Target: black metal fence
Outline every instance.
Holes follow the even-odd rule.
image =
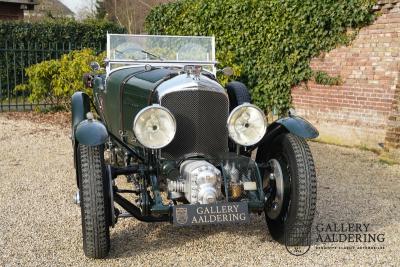
[[[62,55],[74,50],[78,50],[83,48],[83,46],[71,43],[51,43],[47,44],[41,43],[32,43],[24,44],[6,41],[2,43],[0,40],[0,112],[7,111],[17,111],[32,110],[37,107],[48,107],[52,105],[44,103],[33,103],[28,100],[29,92],[21,91],[16,91],[15,87],[26,82],[27,78],[25,74],[25,69],[29,66],[46,60],[55,59],[59,59]],[[101,51],[102,49],[101,45],[93,45],[97,51]]]

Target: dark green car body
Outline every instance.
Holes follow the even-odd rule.
[[[197,224],[232,223],[249,222],[249,212],[265,213],[269,229],[277,229],[274,238],[282,241],[286,217],[297,221],[297,206],[292,204],[293,211],[288,211],[291,197],[311,211],[304,229],[310,231],[316,192],[308,195],[314,188],[315,174],[311,153],[304,139],[317,138],[318,132],[309,122],[292,114],[270,123],[266,121],[264,112],[251,103],[250,95],[245,85],[238,82],[231,82],[224,86],[218,82],[214,61],[194,62],[177,61],[171,63],[163,59],[142,61],[118,59],[116,55],[123,54],[118,47],[108,53],[114,52],[115,61],[107,61],[107,73],[99,73],[98,69],[84,76],[84,82],[92,93],[76,92],[72,97],[72,139],[79,197],[85,195],[91,206],[97,208],[100,202],[106,211],[101,218],[81,205],[83,217],[90,213],[89,223],[83,226],[85,253],[91,257],[101,258],[108,254],[109,247],[100,248],[95,245],[87,248],[86,229],[93,226],[90,220],[94,215],[98,223],[105,222],[106,235],[99,235],[109,243],[109,227],[114,226],[119,217],[131,216],[143,222],[167,221],[182,226]],[[161,129],[149,123],[155,120],[162,126],[168,117],[169,126],[163,128],[162,137],[174,132],[165,144],[155,148],[140,139],[135,124],[141,119],[147,134]],[[245,145],[234,139],[231,131],[233,114],[248,121],[239,125],[244,131],[239,133],[257,140]],[[88,190],[84,191],[82,184],[101,187],[99,196]],[[116,178],[125,176],[131,188],[120,188]],[[136,52],[156,57],[151,52],[135,48]],[[302,185],[307,185],[306,194],[297,192]],[[140,117],[148,110],[152,110],[151,117]],[[125,192],[133,195],[135,202],[125,197]],[[88,249],[100,249],[101,254],[91,253]],[[297,200],[299,195],[306,196],[302,201]],[[249,119],[260,118],[257,124]],[[304,180],[297,186],[296,178]],[[97,231],[95,227],[88,232]],[[305,170],[299,172],[299,166]],[[132,36],[141,40],[139,36]],[[109,67],[114,63],[116,67]]]
[[[146,150],[135,137],[133,130],[133,122],[136,115],[144,108],[154,104],[160,104],[160,86],[168,82],[175,85],[179,81],[187,79],[192,83],[192,78],[183,73],[183,68],[153,67],[147,70],[148,66],[133,66],[114,71],[107,78],[105,74],[96,74],[92,76],[93,98],[94,107],[99,116],[99,121],[89,121],[85,118],[90,109],[89,97],[80,91],[72,97],[73,133],[75,146],[79,143],[87,145],[95,145],[104,144],[108,141],[113,140],[119,145],[123,144],[124,149],[130,148],[135,155],[143,159],[146,155]],[[318,134],[315,128],[301,117],[290,116],[277,120],[268,126],[267,134],[257,146],[250,147],[246,154],[260,146],[260,150],[270,145],[274,137],[283,132],[290,132],[304,138],[315,138]],[[161,171],[171,166],[177,166],[182,159],[180,155],[175,158],[170,156],[160,158],[155,167]],[[209,73],[203,73],[195,84],[211,84],[222,90],[226,90],[216,82],[216,78]],[[259,196],[258,201],[249,206],[261,208],[263,204],[263,196]],[[228,139],[226,139],[226,148],[220,151],[222,155],[229,153]],[[221,116],[226,119],[228,113]],[[211,158],[217,154],[205,156]],[[261,184],[260,176],[257,182]],[[228,96],[221,94],[223,98]],[[185,107],[185,103],[180,103]]]

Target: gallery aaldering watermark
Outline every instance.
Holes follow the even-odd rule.
[[[371,250],[384,249],[385,233],[374,231],[372,225],[369,223],[339,223],[334,222],[330,223],[317,223],[312,227],[312,231],[307,234],[297,232],[295,228],[304,229],[304,227],[297,227],[294,225],[288,233],[290,233],[285,238],[286,247],[289,253],[298,256],[303,255],[310,249],[311,244],[315,245],[315,249],[325,250],[334,249],[341,249],[352,250],[367,249]],[[302,236],[301,240],[297,237],[296,241],[296,236]]]
[[[308,252],[311,246],[311,232],[306,230],[308,228],[306,224],[303,222],[299,221],[294,224],[287,227],[285,231],[284,239],[285,243],[285,246],[288,252],[293,255],[298,256],[303,255]]]
[[[316,249],[344,249],[351,250],[367,249],[371,250],[375,249],[384,249],[385,233],[374,231],[370,223],[318,223],[315,225],[316,237]]]

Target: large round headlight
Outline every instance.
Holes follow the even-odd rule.
[[[267,124],[265,116],[263,112],[257,107],[248,103],[246,103],[237,107],[233,110],[229,116],[227,124],[230,138],[238,144],[244,146],[249,146],[253,145],[257,143],[262,139],[266,132]]]
[[[165,108],[158,105],[152,105],[141,110],[136,116],[134,120],[133,130],[136,137],[139,142],[144,146],[148,148],[155,149],[159,149],[164,147],[168,145],[173,139],[175,135],[176,131],[176,122],[174,117],[169,110]]]

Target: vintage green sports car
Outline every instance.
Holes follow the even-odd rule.
[[[251,103],[249,92],[244,84],[232,81],[225,88],[217,81],[216,74],[219,70],[228,75],[231,70],[227,68],[220,70],[216,69],[214,37],[201,37],[126,35],[108,34],[106,68],[103,72],[96,63],[92,63],[93,73],[85,75],[84,80],[87,86],[92,88],[93,100],[84,92],[76,92],[72,97],[72,136],[78,191],[75,200],[81,206],[84,253],[90,258],[105,258],[110,251],[110,230],[121,217],[133,217],[144,222],[169,222],[179,226],[193,226],[206,224],[239,223],[250,223],[249,213],[264,213],[270,234],[279,242],[287,244],[288,236],[297,246],[309,236],[316,205],[316,176],[313,158],[305,139],[318,137],[318,131],[308,122],[292,113],[269,124],[263,111]],[[115,179],[123,175],[127,178],[121,183]]]

